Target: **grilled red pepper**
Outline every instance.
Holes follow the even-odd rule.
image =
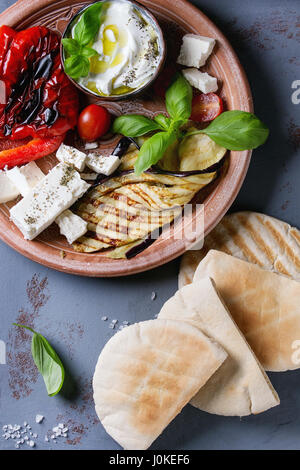
[[[6,26],[1,26],[0,34],[0,139],[21,140],[29,137],[33,139],[30,143],[31,152],[42,155],[41,146],[55,149],[54,143],[58,144],[62,139],[52,139],[57,136],[63,136],[69,129],[74,128],[77,122],[79,104],[77,91],[64,73],[60,58],[60,41],[57,34],[44,27],[33,27],[23,31],[17,32]],[[19,160],[18,149],[25,156],[24,145],[12,149],[11,155],[15,154],[14,162]],[[0,169],[7,156],[2,156],[0,151]],[[46,139],[50,139],[48,145]],[[22,160],[19,164],[26,162]]]
[[[0,170],[6,167],[9,168],[19,165],[21,165],[48,155],[56,151],[64,139],[64,136],[51,136],[53,137],[41,138],[37,137],[29,140],[30,141],[25,140],[25,142],[19,141],[20,145],[17,147],[7,149],[0,151]]]

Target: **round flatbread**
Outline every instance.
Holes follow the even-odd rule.
[[[195,327],[179,321],[167,320],[152,320],[132,325],[118,333],[106,344],[99,357],[93,380],[94,399],[97,414],[105,429],[125,450],[143,450],[148,448],[164,429],[206,382],[226,359],[227,354],[221,346],[211,340]]]
[[[188,323],[199,328],[202,332],[222,346],[228,354],[228,358],[191,400],[192,405],[204,411],[215,414],[227,416],[243,416],[260,413],[279,404],[279,398],[262,367],[242,334],[235,323],[216,289],[213,281],[209,278],[205,278],[184,287],[165,303],[158,318],[178,320]]]
[[[239,212],[225,216],[217,226],[206,238],[202,249],[195,251],[189,251],[183,255],[179,275],[179,288],[191,283],[198,265],[206,255],[210,249],[218,250],[241,259],[255,264],[264,269],[285,275],[295,280],[300,281],[300,231],[297,229],[282,221],[266,215],[254,212]]]
[[[259,361],[267,371],[281,371],[297,369],[300,367],[300,361],[299,357],[300,349],[300,282],[261,268],[255,264],[246,262],[217,250],[210,250],[206,257],[201,261],[195,273],[193,284],[208,277],[213,279],[219,292],[237,325],[244,335]]]

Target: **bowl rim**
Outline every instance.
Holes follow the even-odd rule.
[[[146,16],[150,17],[154,25],[159,38],[161,51],[160,56],[160,60],[155,72],[151,77],[150,80],[141,87],[130,92],[119,95],[115,95],[103,96],[98,94],[83,87],[75,80],[67,74],[68,79],[73,83],[76,88],[87,95],[102,101],[119,101],[135,97],[142,93],[152,85],[160,73],[165,63],[167,52],[166,42],[161,28],[158,21],[152,13],[145,7],[135,0],[97,0],[81,8],[71,17],[62,34],[62,39],[64,39],[74,19],[81,15],[83,11],[87,9],[96,3],[112,2],[127,3],[135,5],[139,9],[145,12]],[[65,73],[64,61],[65,61],[64,49],[61,41],[60,46],[60,52],[61,62]]]

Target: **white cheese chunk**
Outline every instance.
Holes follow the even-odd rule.
[[[215,45],[216,41],[214,39],[202,36],[192,34],[188,34],[183,37],[183,41],[180,52],[177,62],[182,65],[190,67],[194,67],[198,68],[204,65],[211,54]]]
[[[90,150],[98,148],[98,143],[96,142],[86,142],[85,144],[85,148],[86,150]]]
[[[21,231],[26,239],[32,240],[55,221],[55,220],[63,211],[67,209],[79,198],[87,191],[90,185],[81,179],[79,173],[71,166],[64,163],[60,163],[51,170],[35,187],[32,191],[10,210],[11,219]]]
[[[43,179],[45,175],[36,164],[34,161],[33,161],[21,167],[15,167],[7,171],[7,175],[11,182],[14,184],[24,198],[31,190],[31,189],[35,187],[37,183]]]
[[[56,153],[57,158],[60,162],[64,162],[72,165],[79,171],[83,171],[85,166],[86,158],[86,154],[73,147],[69,146],[66,145],[62,143],[58,149]]]
[[[213,77],[206,73],[203,73],[198,70],[194,68],[190,68],[192,69],[186,69],[182,71],[183,75],[192,86],[198,89],[203,93],[217,92],[218,88],[217,79]]]
[[[56,222],[60,229],[60,233],[66,237],[69,244],[72,244],[76,240],[82,236],[87,232],[87,222],[80,217],[69,210],[65,210],[60,216],[56,218]]]
[[[120,165],[121,161],[118,157],[113,155],[107,156],[98,155],[94,153],[90,153],[87,157],[86,164],[88,167],[97,173],[103,174],[107,176],[111,175],[118,167]]]
[[[20,193],[20,192],[7,176],[6,172],[2,171],[0,171],[0,203],[5,203],[14,200]]]

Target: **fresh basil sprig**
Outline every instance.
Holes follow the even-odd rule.
[[[209,124],[209,126],[204,129],[188,133],[187,136],[202,133],[207,135],[219,145],[224,147],[229,150],[241,151],[249,149],[254,149],[261,145],[263,145],[269,136],[269,130],[266,125],[259,120],[254,114],[247,112],[236,110],[235,110],[222,113]]]
[[[188,121],[191,113],[192,93],[192,89],[190,85],[182,75],[178,73],[166,94],[166,103],[170,118],[162,114],[158,114],[153,120],[140,115],[127,115],[118,117],[114,122],[113,131],[129,137],[137,137],[155,131],[161,131],[145,141],[140,150],[135,165],[135,173],[139,175],[160,160],[169,146],[180,136],[179,128]]]
[[[16,326],[27,329],[33,333],[31,348],[32,356],[36,366],[43,377],[46,387],[49,396],[54,396],[59,393],[63,385],[65,374],[64,367],[59,357],[53,348],[44,336],[36,332],[31,328],[27,326],[13,323]]]
[[[133,115],[127,115],[118,117],[114,122],[113,127],[113,133],[119,133],[127,137],[138,137],[154,131],[164,129],[159,123],[152,120],[142,115],[131,114]]]
[[[140,150],[138,159],[136,160],[135,167],[135,172],[138,176],[150,167],[158,162],[162,157],[170,145],[172,145],[176,139],[176,134],[173,132],[158,132],[151,137],[145,141]]]
[[[90,69],[90,63],[89,59],[94,56],[98,55],[98,52],[94,49],[88,46],[94,39],[99,30],[101,21],[102,5],[101,3],[95,3],[84,11],[74,29],[74,38],[65,38],[61,40],[67,57],[64,62],[65,71],[71,78],[76,79],[87,76]]]
[[[178,121],[187,122],[191,115],[192,101],[192,87],[182,74],[177,74],[177,78],[171,85],[168,89],[166,93],[166,107],[169,114],[173,121]]]
[[[133,138],[155,131],[160,131],[148,139],[142,146],[135,164],[135,173],[139,175],[160,160],[169,146],[177,139],[181,139],[195,134],[202,133],[207,135],[218,144],[229,150],[244,150],[253,149],[265,143],[269,134],[269,129],[254,114],[237,110],[224,112],[212,121],[205,129],[197,130],[184,134],[180,129],[190,119],[192,103],[192,88],[183,75],[178,73],[166,93],[166,107],[170,117],[160,113],[152,120],[140,115],[126,115],[116,118],[113,127],[113,131]]]

